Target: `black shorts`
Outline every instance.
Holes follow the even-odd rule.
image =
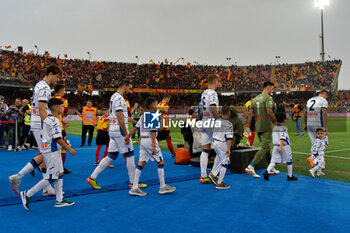
[[[169,140],[171,140],[170,131],[168,130],[161,130],[163,131],[158,131],[157,139],[158,141],[167,140],[169,136]]]
[[[96,145],[108,145],[109,143],[109,136],[108,131],[98,130],[96,140]]]

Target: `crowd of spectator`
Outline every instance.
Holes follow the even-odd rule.
[[[31,53],[17,53],[12,51],[0,50],[0,82],[33,84],[43,77],[45,68],[50,64],[55,63],[59,65],[63,72],[63,77],[68,88],[77,88],[78,84],[82,86],[92,85],[96,89],[107,87],[116,87],[121,79],[131,79],[135,87],[142,88],[179,89],[201,89],[205,88],[206,78],[209,74],[217,74],[220,80],[221,90],[226,91],[261,90],[263,82],[270,80],[275,82],[276,88],[281,89],[297,88],[306,86],[315,89],[331,87],[340,64],[339,60],[320,62],[311,62],[300,64],[284,64],[275,66],[267,65],[259,65],[242,67],[234,66],[227,67],[221,66],[191,65],[176,65],[164,63],[156,64],[155,63],[138,65],[134,63],[128,63],[97,61],[92,61],[76,59],[63,59],[52,57],[48,54],[42,56]]]

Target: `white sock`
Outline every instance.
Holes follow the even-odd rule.
[[[220,170],[221,166],[221,162],[219,158],[218,157],[217,155],[214,160],[214,164],[212,169],[211,172],[214,176],[217,176]]]
[[[134,178],[133,185],[132,189],[137,189],[138,187],[139,179],[143,168],[142,168],[138,166],[137,167],[135,170],[135,174]]]
[[[207,172],[208,158],[209,154],[207,150],[202,150],[202,152],[200,156],[200,160],[201,176],[202,178],[206,178],[207,176]]]
[[[126,158],[128,174],[129,176],[129,182],[132,183],[133,183],[135,175],[135,158],[134,158],[135,156],[134,155]]]
[[[45,187],[44,186],[43,190],[46,191],[50,189],[52,189],[52,187],[50,183]],[[44,180],[44,173],[42,173],[43,178]]]
[[[108,156],[105,157],[105,158],[101,160],[101,161],[94,171],[93,172],[90,177],[91,178],[95,180],[100,173],[106,168],[109,163],[113,161],[113,159],[112,159]]]
[[[160,184],[160,188],[164,188],[165,186],[164,171],[164,166],[158,166],[157,170],[158,172],[159,180]]]
[[[269,174],[276,165],[276,163],[273,163],[271,162],[268,167],[267,170],[267,171]]]
[[[26,174],[27,174],[35,169],[33,165],[29,162],[18,172],[18,175],[21,180]]]
[[[49,185],[49,181],[47,179],[43,179],[40,181],[34,186],[29,190],[28,191],[26,195],[28,196],[26,197],[31,197],[37,192],[45,187]]]
[[[62,192],[63,186],[63,177],[62,177],[58,179],[54,182],[56,197],[56,201],[58,202],[62,202],[63,196],[63,190]]]
[[[288,164],[290,165],[287,165],[288,176],[291,177],[292,177],[293,173],[292,172],[292,164]]]
[[[220,173],[218,181],[219,184],[222,183],[226,172],[227,168],[226,166],[221,166]]]

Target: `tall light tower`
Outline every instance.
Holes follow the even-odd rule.
[[[323,62],[325,61],[325,57],[324,44],[324,31],[323,16],[324,8],[329,5],[330,1],[331,0],[315,0],[315,7],[320,8],[321,10],[321,37],[322,49],[321,53],[322,61]]]

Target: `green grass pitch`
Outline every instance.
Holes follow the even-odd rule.
[[[350,118],[342,118],[338,117],[336,118],[329,118],[329,145],[326,151],[326,169],[324,170],[326,174],[323,178],[343,181],[350,182],[350,126]],[[308,173],[309,166],[306,162],[306,158],[309,156],[311,145],[309,138],[305,131],[305,136],[296,136],[295,129],[295,123],[289,118],[287,125],[289,132],[293,154],[293,169],[294,173],[309,176],[309,171]],[[68,134],[81,136],[81,121],[71,121],[69,126],[66,130]],[[180,132],[180,128],[173,128],[171,131],[171,135],[175,151],[177,144],[183,144],[182,136]],[[160,146],[162,150],[168,150],[165,141],[161,141]],[[286,171],[286,166],[282,164],[277,166],[277,170]],[[257,137],[255,137],[254,146],[259,146],[259,141]],[[135,145],[139,145],[139,139],[132,139],[135,141]],[[129,130],[133,126],[129,122]],[[247,139],[243,139],[242,143],[245,143]],[[95,130],[94,137],[97,135]]]

